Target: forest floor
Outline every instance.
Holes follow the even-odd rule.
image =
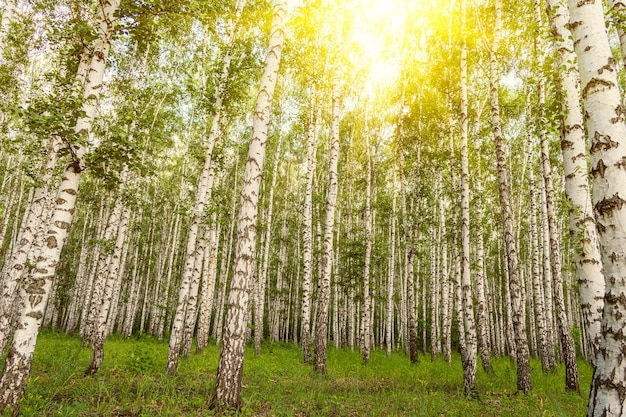
[[[585,414],[591,371],[588,364],[579,362],[581,393],[566,392],[564,388],[564,370],[562,364],[554,374],[542,374],[539,361],[532,360],[533,391],[525,395],[516,393],[516,366],[507,358],[494,358],[495,375],[487,375],[479,369],[477,378],[478,390],[476,398],[466,399],[462,389],[463,374],[459,356],[455,356],[451,367],[441,359],[432,362],[429,356],[421,356],[419,365],[411,366],[406,355],[397,351],[388,359],[384,351],[374,350],[369,365],[363,366],[358,351],[328,349],[328,377],[314,375],[311,367],[301,363],[299,347],[289,344],[267,344],[259,357],[247,351],[244,370],[243,407],[238,416],[566,416],[580,416]],[[104,365],[96,376],[83,377],[83,373],[90,361],[90,349],[83,347],[79,338],[53,333],[42,333],[39,338],[28,388],[21,405],[21,416],[208,416],[216,415],[208,406],[220,352],[213,343],[202,353],[180,361],[178,375],[168,378],[164,374],[168,343],[147,337],[124,339],[113,335],[106,344]]]

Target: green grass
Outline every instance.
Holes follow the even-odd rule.
[[[538,361],[532,361],[533,392],[526,395],[516,393],[515,365],[506,358],[494,358],[495,375],[487,375],[478,369],[478,398],[467,399],[462,390],[462,372],[459,356],[455,357],[451,368],[442,360],[431,362],[429,357],[421,357],[419,366],[411,366],[406,356],[396,352],[388,359],[383,351],[374,351],[369,365],[363,367],[358,351],[328,349],[328,376],[314,375],[311,367],[301,363],[299,347],[289,344],[265,345],[263,355],[257,356],[248,351],[244,371],[243,408],[237,415],[246,416],[551,416],[572,416],[585,414],[591,369],[585,362],[580,364],[582,394],[564,391],[564,370],[561,365],[555,374],[543,375]],[[164,375],[167,342],[146,338],[125,340],[114,336],[105,345],[105,364],[96,376],[84,377],[83,372],[89,363],[90,351],[76,338],[54,333],[45,333],[40,336],[27,392],[21,404],[21,416],[215,416],[208,406],[219,357],[219,350],[212,345],[200,355],[193,355],[187,360],[181,360],[178,374],[170,379]]]

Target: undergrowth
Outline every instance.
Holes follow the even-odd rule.
[[[418,365],[412,366],[403,352],[396,352],[388,359],[383,351],[373,351],[369,365],[363,366],[358,351],[328,349],[328,376],[314,375],[311,366],[302,364],[299,347],[289,344],[266,344],[260,357],[248,352],[245,360],[242,401],[242,410],[228,415],[249,416],[501,416],[567,416],[584,415],[592,369],[585,363],[579,362],[582,393],[566,392],[564,388],[564,370],[561,365],[555,373],[543,374],[539,362],[532,360],[533,391],[527,395],[516,393],[516,366],[507,358],[493,358],[495,374],[489,375],[478,369],[476,398],[468,399],[462,391],[462,370],[459,357],[455,356],[451,367],[442,360],[431,362],[430,357],[422,356]],[[215,416],[209,405],[220,352],[214,343],[201,354],[180,361],[178,375],[168,378],[164,374],[168,343],[147,337],[124,339],[113,335],[105,345],[105,361],[98,375],[85,377],[83,373],[90,361],[90,349],[83,347],[79,339],[56,333],[43,333],[39,338],[27,392],[20,405],[22,416]]]

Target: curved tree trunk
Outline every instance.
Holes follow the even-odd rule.
[[[75,211],[75,204],[84,161],[83,158],[88,149],[75,144],[73,151],[73,160],[66,168],[59,188],[54,211],[48,227],[46,242],[37,260],[37,265],[26,278],[26,285],[20,290],[21,306],[20,325],[14,335],[13,340],[0,381],[0,413],[8,406],[16,407],[18,401],[23,395],[30,372],[35,345],[52,285],[59,262],[60,254],[66,240]],[[91,127],[97,107],[112,34],[115,14],[119,6],[119,0],[104,0],[98,6],[98,39],[84,90],[83,114],[77,121],[75,128],[76,133],[90,138]]]
[[[223,333],[223,344],[216,379],[216,390],[212,405],[218,409],[238,409],[241,404],[242,377],[248,313],[249,288],[254,272],[256,236],[256,226],[258,214],[258,200],[273,99],[285,36],[284,25],[287,18],[287,0],[275,0],[269,45],[253,118],[253,125],[240,199],[240,207],[237,224],[237,240],[233,265],[233,275],[231,281]]]

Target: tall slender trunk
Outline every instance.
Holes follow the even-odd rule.
[[[624,125],[623,110],[618,84],[616,64],[611,52],[605,28],[602,2],[580,2],[573,0],[569,2],[570,22],[579,68],[591,157],[591,175],[593,182],[593,202],[604,269],[605,285],[604,307],[601,333],[602,337],[591,389],[588,416],[615,416],[624,414],[626,403],[626,358],[624,354],[626,347],[623,330],[626,325],[626,308],[623,301],[626,297],[626,224],[626,171],[623,166],[626,159],[626,129]]]
[[[234,263],[224,327],[223,344],[216,379],[216,392],[212,405],[218,409],[239,408],[241,403],[241,391],[250,282],[254,271],[256,238],[256,226],[258,214],[258,200],[273,99],[285,36],[284,25],[287,18],[287,0],[275,0],[269,45],[253,118],[253,126],[241,192],[237,231],[237,240]]]
[[[465,28],[466,1],[462,0],[462,26],[463,36],[460,60],[461,72],[461,140],[460,154],[461,162],[461,277],[462,302],[466,348],[466,353],[463,359],[464,377],[464,390],[466,394],[476,390],[477,350],[477,339],[475,323],[470,264],[470,187],[468,137],[467,57],[467,46]]]
[[[522,304],[518,254],[514,237],[513,216],[510,203],[506,156],[501,127],[498,86],[499,82],[497,54],[502,23],[501,12],[501,0],[495,0],[496,19],[493,42],[490,52],[490,74],[489,78],[491,105],[491,114],[498,172],[499,195],[501,210],[503,235],[507,262],[508,276],[508,287],[510,292],[512,308],[512,319],[515,337],[515,345],[517,364],[517,389],[526,393],[532,388],[530,374],[529,354],[526,331],[526,322],[523,314],[524,308]]]
[[[570,203],[569,214],[569,226],[570,234],[580,246],[574,250],[574,258],[578,285],[585,324],[584,329],[592,351],[588,356],[594,364],[600,347],[602,312],[604,301],[604,276],[597,231],[592,207],[590,190],[587,174],[587,158],[586,143],[578,82],[578,76],[574,46],[569,27],[569,14],[565,0],[548,0],[548,14],[552,22],[553,40],[557,55],[558,73],[562,106],[563,128],[561,134],[561,144],[566,196]],[[622,32],[620,39],[623,46],[626,39]],[[614,6],[622,3],[618,0],[613,0]]]
[[[215,164],[213,160],[213,149],[222,135],[221,122],[231,61],[231,48],[236,35],[237,24],[246,0],[238,0],[235,12],[235,19],[228,22],[228,36],[226,44],[226,49],[222,64],[222,70],[215,98],[215,109],[209,134],[204,151],[204,165],[198,181],[195,200],[191,213],[191,219],[187,238],[185,262],[179,291],[178,302],[170,336],[166,373],[171,375],[176,373],[184,329],[185,318],[189,301],[190,287],[193,279],[196,262],[196,256],[200,256],[196,247],[201,219],[204,214],[205,206],[210,198],[215,176]]]
[[[112,307],[114,291],[120,277],[120,270],[123,250],[126,239],[126,234],[130,217],[130,209],[127,207],[123,207],[117,227],[116,239],[112,254],[108,258],[108,265],[106,269],[106,275],[101,277],[97,277],[98,280],[104,281],[104,286],[94,327],[91,334],[92,352],[92,360],[85,374],[95,374],[99,369],[102,364],[104,357],[104,343],[108,332],[107,319]]]
[[[362,355],[363,363],[367,364],[370,358],[371,342],[371,313],[370,276],[370,269],[372,245],[372,185],[372,167],[368,126],[366,121],[365,129],[366,165],[366,179],[365,202],[365,253],[363,279],[363,304],[361,313],[362,345]]]
[[[538,330],[539,349],[543,372],[552,372],[556,366],[552,346],[549,340],[548,332],[546,326],[545,303],[539,251],[539,239],[537,219],[536,196],[536,192],[534,174],[534,169],[530,166],[528,178],[530,194],[529,196],[530,206],[530,230],[532,246],[532,260],[533,292],[535,303],[535,313]],[[534,154],[529,151],[529,159]],[[532,141],[529,141],[529,147],[532,147]]]
[[[566,368],[566,389],[575,391],[579,391],[579,382],[575,348],[573,339],[570,333],[565,308],[561,260],[561,245],[558,233],[555,215],[554,199],[549,152],[549,147],[545,130],[541,127],[540,131],[541,149],[541,170],[544,182],[549,236],[551,269],[553,280],[553,292],[557,326]],[[545,102],[543,79],[541,79],[539,85],[539,107],[542,115]],[[540,126],[546,126],[542,122]]]
[[[59,189],[55,209],[49,224],[45,246],[39,256],[35,269],[28,274],[25,286],[20,290],[21,306],[20,327],[16,330],[0,381],[0,412],[8,406],[16,407],[18,401],[23,395],[30,372],[34,350],[44,312],[59,262],[60,254],[66,240],[74,215],[76,198],[84,161],[83,158],[88,149],[76,144],[73,149],[73,160],[66,168]],[[98,9],[98,39],[84,91],[83,113],[76,123],[75,130],[77,134],[90,137],[91,125],[94,118],[109,50],[115,14],[119,6],[119,0],[105,0],[100,3]]]
[[[221,230],[221,224],[217,224],[217,212],[213,213],[210,234],[210,243],[205,247],[204,264],[202,276],[202,285],[200,309],[200,315],[198,321],[198,325],[196,347],[196,353],[201,353],[208,344],[209,331],[211,315],[213,307],[213,301],[217,268],[217,262],[219,238]]]
[[[265,299],[265,291],[269,266],[271,242],[274,196],[281,152],[281,148],[283,136],[279,130],[275,154],[274,154],[271,184],[269,188],[268,201],[268,207],[266,217],[266,225],[264,241],[263,258],[263,262],[258,274],[257,284],[255,288],[254,320],[254,348],[257,355],[261,353],[261,347],[263,339]]]
[[[25,272],[28,267],[27,262],[32,249],[45,231],[43,229],[47,224],[46,220],[49,213],[53,192],[52,187],[54,183],[52,179],[57,160],[57,155],[61,145],[61,139],[52,138],[48,148],[46,159],[41,168],[40,178],[43,185],[35,190],[33,198],[28,206],[26,216],[17,241],[18,246],[14,249],[6,271],[3,277],[2,290],[0,298],[0,352],[4,352],[9,339],[16,313],[16,298],[19,294],[19,287]]]
[[[386,351],[387,357],[390,357],[393,345],[393,334],[394,312],[393,298],[394,290],[395,268],[395,255],[396,227],[395,228],[396,209],[395,174],[394,173],[392,204],[392,215],[390,220],[391,224],[390,229],[389,260],[389,269],[387,285],[387,297],[386,320]]]
[[[340,117],[339,110],[340,102],[338,80],[333,78],[332,96],[331,132],[328,168],[328,182],[326,202],[326,208],[322,262],[318,287],[318,294],[315,329],[314,369],[316,373],[327,374],[326,362],[327,358],[327,333],[330,290],[333,256],[333,241],[336,205],[338,190],[338,173],[337,169],[339,153],[339,127]]]
[[[307,139],[307,163],[306,186],[303,217],[303,272],[301,326],[300,334],[302,347],[302,354],[304,363],[309,363],[311,359],[311,310],[312,288],[313,266],[312,260],[313,250],[313,221],[312,217],[313,207],[313,184],[316,168],[316,159],[317,141],[321,120],[322,101],[317,98],[318,94],[314,85],[312,96]]]

